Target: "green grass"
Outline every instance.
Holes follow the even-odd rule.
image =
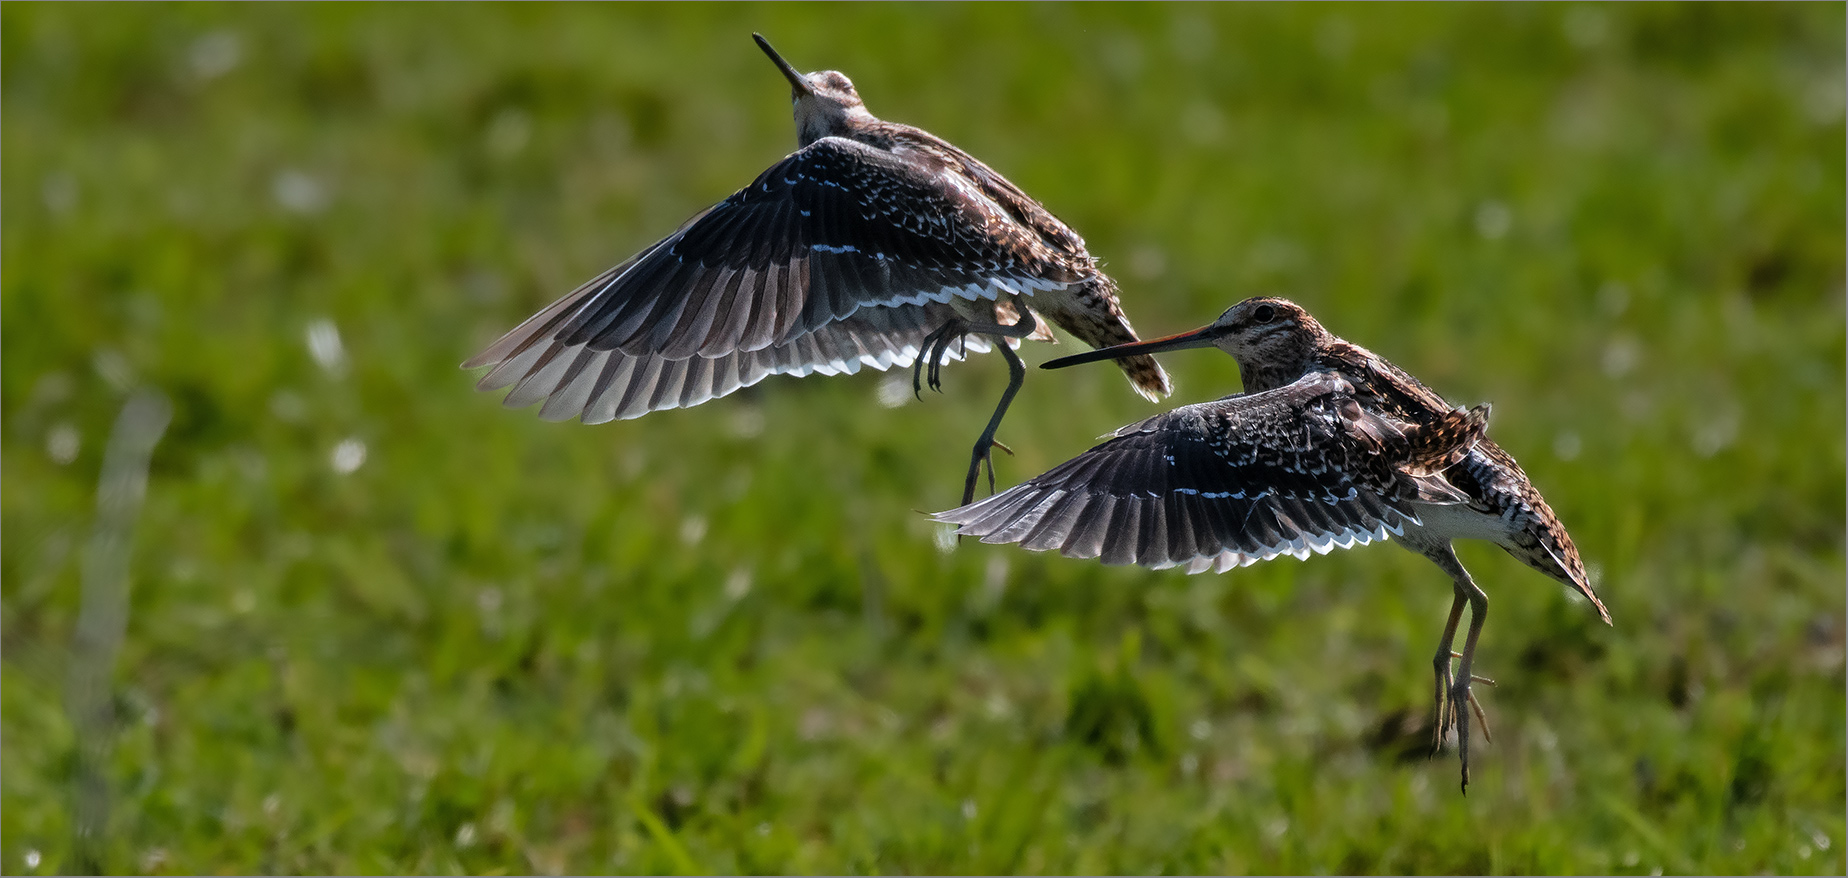
[[[0,12],[1,325],[0,869],[73,870],[71,786],[78,745],[63,696],[103,446],[129,389],[150,385],[174,402],[133,547],[133,606],[118,663],[107,869],[188,872],[1843,872],[1845,835],[1844,570],[1844,5],[1077,6],[72,6],[8,3]],[[945,552],[922,512],[954,505],[967,448],[1005,379],[993,358],[946,370],[946,393],[891,409],[877,403],[882,375],[779,380],[699,408],[595,427],[543,423],[477,392],[455,365],[521,317],[732,191],[794,145],[785,85],[748,39],[761,29],[801,68],[848,71],[877,114],[925,126],[988,160],[1080,230],[1123,283],[1127,309],[1145,335],[1195,327],[1247,294],[1282,293],[1460,403],[1494,402],[1493,428],[1570,525],[1617,623],[1609,629],[1559,587],[1484,544],[1461,549],[1493,601],[1480,657],[1495,742],[1476,753],[1470,795],[1457,795],[1455,754],[1428,761],[1430,656],[1451,596],[1442,574],[1414,555],[1384,546],[1206,576],[1118,569],[970,543]],[[1003,432],[1002,479],[1017,482],[1089,446],[1095,435],[1156,411],[1102,367],[1033,375]],[[1235,390],[1232,361],[1207,351],[1167,357],[1185,403]],[[324,319],[341,332],[347,368],[318,367],[303,337]],[[364,465],[339,475],[329,455],[345,439],[365,443]]]

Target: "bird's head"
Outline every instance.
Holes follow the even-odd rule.
[[[794,118],[797,124],[799,143],[806,146],[823,137],[846,133],[852,122],[872,119],[849,78],[840,72],[831,70],[802,74],[779,55],[761,35],[752,34],[758,45],[791,83]]]
[[[1216,347],[1237,359],[1243,372],[1249,376],[1258,372],[1300,375],[1329,334],[1304,308],[1289,300],[1276,297],[1254,297],[1238,303],[1225,311],[1214,322],[1196,330],[1156,339],[1113,346],[1058,359],[1043,364],[1043,368],[1056,368],[1138,354],[1149,354],[1193,348]]]
[[[1326,335],[1326,331],[1304,308],[1289,300],[1276,297],[1253,297],[1228,308],[1212,324],[1199,330],[1201,346],[1210,345],[1227,352],[1241,363],[1283,364],[1301,362],[1314,352],[1315,343]]]

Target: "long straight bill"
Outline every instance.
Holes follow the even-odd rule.
[[[783,58],[768,42],[761,34],[753,33],[753,38],[765,54],[775,63],[798,93],[805,95],[814,93],[805,77]]]
[[[1042,364],[1042,369],[1053,369],[1141,354],[1150,354],[1178,350],[1213,346],[1218,336],[1210,325],[1196,330],[1160,338],[1112,346],[1056,359]]]

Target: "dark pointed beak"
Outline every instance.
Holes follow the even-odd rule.
[[[804,76],[784,59],[776,51],[761,34],[753,33],[753,37],[757,44],[768,57],[774,62],[789,81],[797,95],[808,95],[813,94],[813,89]]]
[[[1135,355],[1156,353],[1194,348],[1211,347],[1220,335],[1214,326],[1209,325],[1196,330],[1160,338],[1118,345],[1060,358],[1041,364],[1042,369],[1053,369]]]

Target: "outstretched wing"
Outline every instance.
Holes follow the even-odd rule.
[[[544,400],[539,416],[558,422],[580,416],[586,425],[639,417],[652,411],[689,407],[726,395],[776,374],[856,374],[864,365],[880,370],[912,363],[925,337],[953,314],[949,305],[936,304],[912,309],[870,308],[783,344],[711,358],[696,355],[678,360],[654,353],[631,355],[618,350],[596,350],[587,345],[531,345],[495,366],[476,386],[483,391],[512,386],[503,404],[517,409]],[[987,339],[971,334],[945,353],[952,360],[991,349]],[[532,319],[547,318],[546,311]]]
[[[714,397],[777,372],[842,371],[910,364],[920,338],[952,315],[951,300],[977,301],[1064,287],[1083,279],[976,187],[952,174],[934,173],[924,153],[900,155],[841,138],[823,138],[778,162],[749,186],[687,223],[682,229],[554,303],[463,365],[497,367],[481,381],[483,390],[517,384],[508,401],[565,397],[570,404],[584,398],[588,417],[614,386],[623,399],[661,398],[641,409],[617,404],[619,413],[685,405],[706,392]],[[631,383],[658,371],[685,371],[689,376],[676,396],[672,382],[641,386]],[[575,407],[552,406],[553,415]]]
[[[1018,543],[1031,551],[1057,550],[1066,556],[1158,568],[1185,565],[1189,571],[1225,570],[1288,553],[1300,558],[1385,538],[1419,522],[1409,500],[1459,500],[1428,495],[1445,490],[1435,477],[1409,476],[1394,466],[1392,449],[1418,446],[1417,428],[1363,412],[1346,381],[1330,373],[1313,373],[1284,388],[1179,408],[1117,431],[1111,439],[1029,481],[987,499],[935,516],[988,543]]]

